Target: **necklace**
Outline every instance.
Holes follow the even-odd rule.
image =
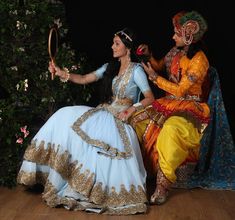
[[[116,94],[116,96],[120,96],[118,95],[124,96],[126,85],[128,84],[130,77],[130,76],[132,72],[133,64],[132,66],[130,62],[129,64],[122,75],[118,75],[113,79],[113,83],[112,88],[113,94]]]
[[[167,54],[165,57],[166,71],[167,69],[168,76],[170,81],[174,81],[172,82],[178,83],[181,77],[180,61],[181,58],[186,55],[188,48],[189,47],[182,48],[184,49],[180,49],[177,47],[173,47]]]

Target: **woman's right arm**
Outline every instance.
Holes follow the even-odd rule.
[[[70,73],[64,69],[62,69],[55,65],[54,63],[50,62],[49,63],[49,68],[48,68],[51,73],[56,75],[56,76],[60,77],[61,81],[65,82],[69,80],[70,81],[78,84],[82,84],[82,85],[91,83],[97,81],[98,79],[95,73],[96,72],[92,72],[87,74],[82,75],[78,74]]]

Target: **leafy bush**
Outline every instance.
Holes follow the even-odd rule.
[[[0,82],[1,86],[5,91],[5,95],[0,100],[0,185],[9,186],[14,186],[16,183],[16,178],[22,159],[26,147],[39,128],[57,109],[63,106],[87,103],[91,95],[91,87],[74,85],[70,83],[63,83],[57,78],[51,81],[48,66],[49,57],[47,48],[48,46],[48,36],[50,28],[54,27],[58,28],[59,34],[59,48],[56,60],[57,64],[62,67],[66,67],[73,70],[73,72],[82,73],[89,68],[85,54],[75,54],[67,39],[67,31],[65,13],[63,4],[59,1],[50,1],[30,0],[24,1],[0,0],[0,13],[1,17],[0,30],[1,34],[0,39],[1,46],[0,55]]]

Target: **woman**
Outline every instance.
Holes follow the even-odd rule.
[[[155,59],[150,52],[147,45],[140,45],[139,49],[147,56],[151,56],[148,64],[142,63],[145,70],[155,85],[166,92],[166,96],[156,100],[148,107],[143,111],[136,114],[132,121],[132,123],[136,130],[139,138],[143,146],[143,154],[147,170],[150,175],[157,175],[156,187],[155,191],[151,197],[151,203],[160,205],[166,201],[169,189],[172,183],[176,182],[176,169],[186,161],[197,161],[200,147],[200,142],[204,130],[209,122],[210,110],[205,101],[205,97],[208,91],[204,85],[207,81],[209,64],[208,60],[201,46],[201,39],[207,29],[207,24],[203,17],[197,11],[181,12],[176,14],[173,18],[175,47],[172,48],[163,59],[159,60]],[[167,71],[169,79],[162,78],[158,73],[163,70]]]
[[[59,77],[64,82],[69,81],[79,84],[87,84],[103,78],[103,104],[94,108],[86,106],[79,106],[65,107],[57,111],[45,124],[36,135],[25,153],[23,163],[18,176],[18,183],[30,186],[39,183],[44,185],[43,198],[49,206],[54,207],[60,205],[73,210],[81,210],[109,214],[133,214],[146,212],[146,197],[145,184],[146,172],[143,163],[137,137],[132,127],[127,123],[129,118],[138,108],[149,105],[154,99],[145,74],[140,64],[132,62],[130,57],[134,43],[134,34],[127,28],[114,34],[112,49],[114,60],[104,65],[95,71],[84,75],[69,73],[52,63],[49,64],[49,71]],[[140,90],[145,97],[139,102]]]

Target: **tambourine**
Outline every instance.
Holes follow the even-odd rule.
[[[53,63],[55,63],[55,59],[58,49],[58,33],[57,29],[53,27],[53,28],[50,29],[48,40],[48,51],[50,58]],[[53,81],[54,77],[54,73],[51,73],[51,78]]]

